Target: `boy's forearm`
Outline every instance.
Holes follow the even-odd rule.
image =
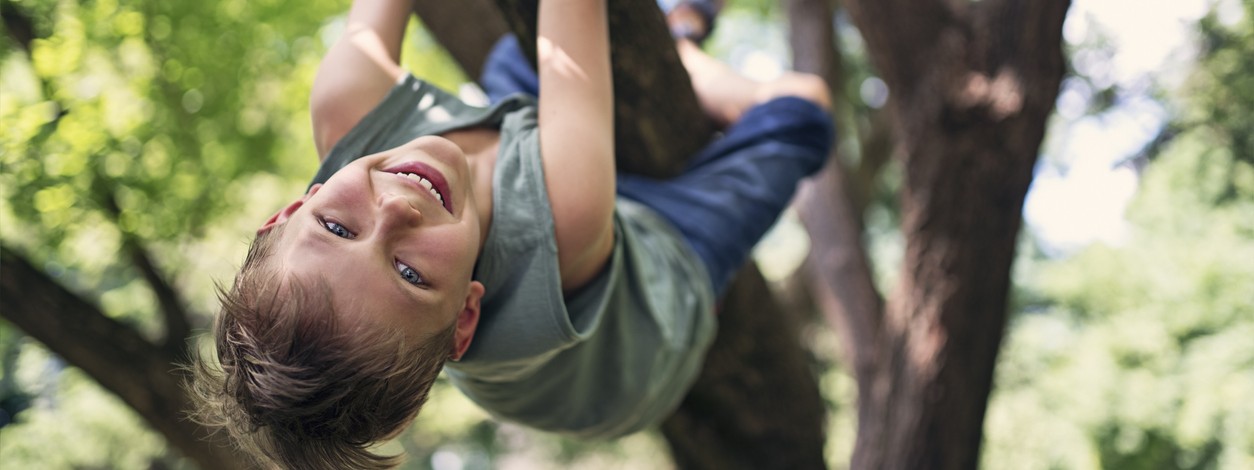
[[[558,94],[553,101],[570,101],[586,112],[598,112],[592,116],[584,116],[597,122],[612,124],[612,81],[610,77],[609,38],[605,0],[541,0],[537,30],[538,69],[541,91],[541,107],[549,90]]]
[[[401,46],[412,8],[413,0],[354,0],[349,13],[346,33],[342,40],[350,37],[352,32],[367,29],[372,30],[380,41],[379,45],[393,63],[399,63]]]
[[[537,61],[540,91],[540,107],[541,133],[547,127],[562,141],[578,139],[574,144],[606,157],[612,172],[613,126],[613,95],[609,54],[608,23],[606,16],[605,0],[542,0],[540,4],[537,34]],[[580,138],[556,128],[579,131],[588,138]],[[607,149],[609,153],[603,155],[602,149]]]
[[[310,100],[313,128],[320,159],[325,157],[330,148],[370,110],[385,95],[404,72],[399,65],[401,47],[413,0],[355,0],[350,9],[345,30],[324,57],[314,82]]]
[[[609,36],[605,0],[540,0],[537,30],[537,65],[540,84],[539,113],[539,133],[550,200],[553,213],[564,287],[576,288],[603,265],[612,246],[615,185],[613,95],[609,53]]]
[[[409,19],[413,0],[354,0],[348,15],[344,32],[331,47],[323,61],[323,69],[319,73],[358,73],[362,71],[353,65],[373,65],[372,69],[388,71],[399,68],[400,55],[403,38]]]

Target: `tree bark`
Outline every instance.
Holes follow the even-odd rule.
[[[205,469],[231,469],[248,468],[248,464],[231,451],[226,441],[209,435],[204,428],[186,419],[189,401],[181,385],[185,377],[175,365],[186,360],[183,354],[173,355],[168,350],[141,337],[136,330],[108,317],[95,306],[69,291],[8,247],[0,246],[0,315],[75,366],[81,369],[131,407],[174,446]]]
[[[679,408],[661,427],[670,447],[678,468],[711,469],[810,469],[826,467],[824,455],[826,412],[809,357],[800,344],[801,317],[797,312],[784,310],[773,297],[761,274],[751,262],[736,277],[722,300],[724,307],[720,312],[718,335],[707,356],[701,375]]]
[[[496,4],[491,0],[426,1],[419,0],[413,2],[413,12],[423,21],[424,25],[437,42],[441,44],[470,79],[478,81],[487,56],[495,42],[510,31]]]
[[[865,319],[874,334],[845,335],[866,363],[859,366],[859,425],[852,466],[858,468],[973,468],[978,466],[984,414],[1007,315],[1007,297],[1024,196],[1065,67],[1061,47],[1061,27],[1070,2],[1064,0],[955,2],[887,0],[847,0],[847,7],[866,41],[872,63],[893,93],[889,102],[905,168],[902,231],[907,240],[899,283],[881,317]],[[846,324],[864,320],[843,313]]]
[[[615,140],[619,171],[663,178],[675,176],[681,172],[688,157],[693,155],[709,141],[715,129],[712,123],[700,110],[688,75],[681,63],[661,12],[655,2],[640,0],[608,0],[613,85],[615,92]],[[534,64],[536,27],[538,0],[496,0],[512,30],[519,38],[530,38],[519,42]]]

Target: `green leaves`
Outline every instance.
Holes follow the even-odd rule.
[[[1159,149],[1142,172],[1139,191],[1127,214],[1132,230],[1126,242],[1118,246],[1093,245],[1067,259],[1043,262],[1022,287],[1041,304],[1034,312],[1021,314],[1015,321],[998,364],[998,385],[988,415],[984,463],[991,468],[1245,468],[1254,463],[1254,408],[1247,397],[1254,395],[1254,289],[1254,173],[1246,143],[1254,114],[1254,83],[1247,74],[1254,69],[1254,22],[1223,26],[1213,17],[1200,25],[1210,45],[1190,79],[1193,85],[1176,97],[1180,135]],[[1245,19],[1254,18],[1254,2],[1246,2]]]
[[[5,0],[5,24],[31,24],[31,34],[8,30],[0,50],[0,243],[18,249],[53,278],[153,341],[166,333],[153,292],[123,248],[131,243],[144,247],[187,301],[193,324],[204,325],[214,307],[213,282],[229,278],[242,257],[248,236],[281,199],[298,194],[316,166],[307,113],[308,88],[324,48],[320,35],[323,22],[344,11],[343,2],[156,2]],[[24,409],[1,431],[0,459],[17,466],[146,467],[154,460],[173,460],[162,437],[147,429],[135,413],[76,370],[68,369],[6,323],[0,345],[6,354],[0,396],[30,396],[41,405]],[[53,442],[76,442],[72,453],[46,448]],[[16,374],[37,374],[38,381],[10,381]]]

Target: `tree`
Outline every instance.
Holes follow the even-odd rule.
[[[882,310],[872,302],[852,303],[835,311],[843,340],[850,342],[859,386],[859,432],[852,465],[858,468],[972,468],[978,463],[984,412],[1007,316],[1011,268],[1020,226],[1023,200],[1065,67],[1061,47],[1061,28],[1069,2],[1061,1],[912,2],[851,1],[845,5],[867,44],[871,62],[892,93],[888,103],[903,165],[902,231],[907,241],[898,285]]]

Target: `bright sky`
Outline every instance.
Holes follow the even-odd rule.
[[[1168,117],[1164,109],[1144,95],[1150,85],[1175,86],[1188,67],[1177,66],[1190,59],[1193,23],[1207,12],[1214,0],[1075,0],[1064,27],[1065,40],[1072,45],[1091,44],[1099,38],[1109,39],[1114,54],[1107,56],[1090,52],[1072,56],[1072,64],[1082,74],[1092,78],[1096,88],[1116,83],[1125,91],[1114,108],[1097,116],[1082,116],[1093,91],[1087,83],[1072,79],[1065,83],[1058,102],[1059,119],[1054,123],[1024,209],[1029,226],[1051,254],[1065,254],[1094,241],[1117,244],[1127,235],[1123,212],[1137,188],[1137,173],[1130,167],[1116,165],[1134,154],[1153,136]],[[1241,14],[1236,1],[1218,0],[1238,7],[1225,16]]]

